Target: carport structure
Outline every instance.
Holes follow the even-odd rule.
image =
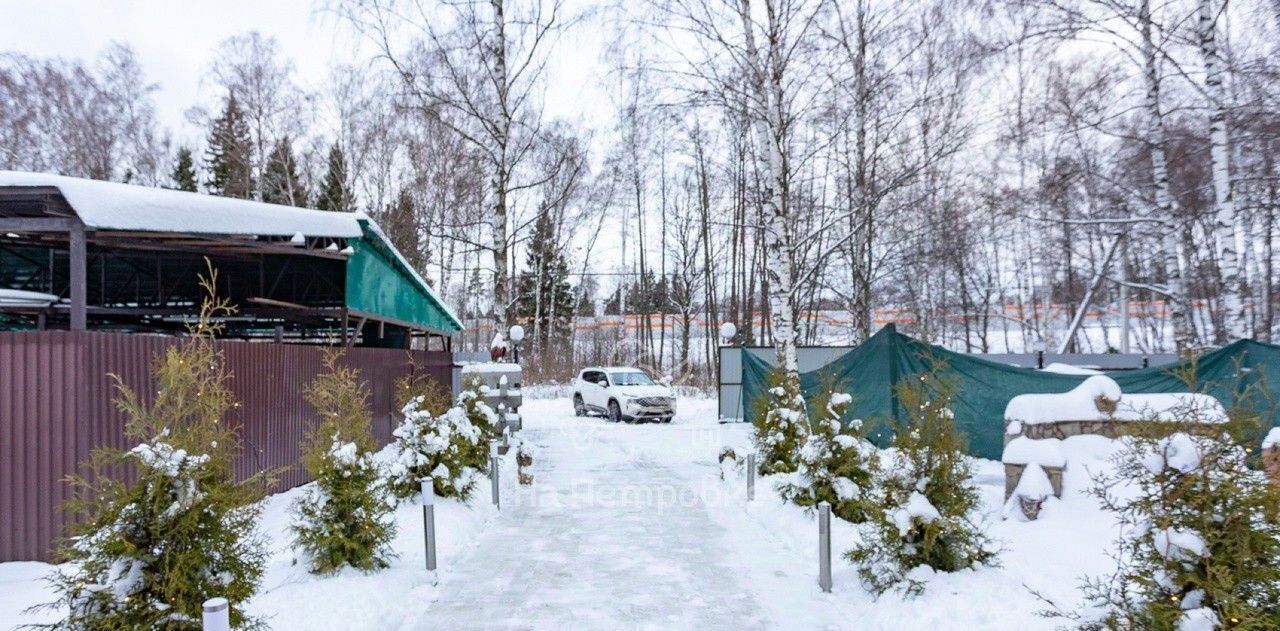
[[[395,249],[374,221],[363,214],[312,210],[200,194],[42,174],[0,171],[0,331],[57,329],[163,333],[181,331],[197,312],[203,293],[198,281],[208,259],[218,271],[218,294],[235,304],[239,313],[225,322],[225,337],[295,342],[342,341],[345,345],[450,350],[451,336],[462,329],[460,321]]]

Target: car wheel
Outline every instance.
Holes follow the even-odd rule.
[[[620,406],[616,400],[611,400],[608,405],[608,417],[610,421],[615,422],[623,421]]]
[[[575,416],[579,417],[583,417],[587,416],[587,412],[584,401],[580,395],[575,394],[573,400],[573,405]]]
[[[666,416],[661,419],[662,424],[663,423],[671,423],[673,417],[671,416]]]

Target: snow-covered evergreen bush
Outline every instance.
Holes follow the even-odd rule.
[[[852,402],[850,394],[828,393],[825,403],[816,402],[814,408],[821,411],[821,415],[811,422],[811,431],[806,435],[798,457],[798,468],[791,481],[784,482],[779,489],[783,497],[801,506],[810,507],[822,501],[830,502],[834,515],[848,521],[857,523],[865,521],[868,509],[867,496],[876,462],[878,450],[864,437],[862,420],[855,419],[846,423],[842,420]]]
[[[357,370],[341,365],[341,352],[330,352],[325,355],[325,370],[307,387],[306,398],[318,414],[319,421],[308,437],[304,455],[304,464],[315,483],[294,506],[296,519],[293,529],[298,547],[306,558],[310,571],[317,573],[330,573],[347,566],[366,571],[384,568],[393,554],[389,547],[397,529],[392,514],[394,504],[380,470],[370,451],[374,444],[365,384],[360,381]]]
[[[938,571],[949,572],[994,563],[996,554],[976,517],[980,499],[965,450],[965,437],[956,427],[950,407],[952,388],[935,373],[928,373],[897,387],[901,404],[908,416],[907,423],[897,426],[892,452],[886,455],[875,479],[870,519],[862,526],[862,543],[845,554],[856,566],[866,586],[878,594],[901,584],[910,595],[919,593],[924,585],[910,575],[912,570],[923,565]]]
[[[393,492],[400,498],[412,497],[420,492],[420,482],[429,475],[433,477],[436,494],[442,497],[456,497],[467,501],[475,485],[478,472],[476,451],[487,448],[481,429],[473,425],[462,407],[451,407],[444,415],[435,416],[420,407],[424,399],[415,396],[402,410],[404,420],[394,431],[398,452],[397,458],[390,468],[389,479]]]
[[[486,469],[489,456],[489,442],[501,437],[500,431],[501,425],[499,414],[483,399],[490,389],[478,377],[466,384],[457,397],[456,406],[461,408],[472,427],[479,431],[479,440],[468,448],[463,459],[466,465],[478,470]]]
[[[261,477],[237,484],[232,467],[240,448],[235,434],[223,417],[235,405],[222,355],[213,345],[214,319],[233,312],[229,304],[213,299],[216,273],[203,280],[210,294],[191,336],[157,354],[153,362],[155,395],[146,400],[118,379],[116,404],[126,416],[125,435],[139,444],[127,451],[105,448],[96,450],[87,466],[90,474],[73,478],[77,499],[67,507],[88,517],[62,552],[69,565],[49,577],[58,600],[43,607],[67,610],[67,616],[50,627],[64,629],[200,629],[203,601],[220,596],[230,600],[232,625],[240,629],[263,626],[244,615],[240,605],[257,591],[267,551],[254,526],[260,510],[255,503],[264,489]],[[126,484],[116,477],[122,469],[134,471],[137,479]]]
[[[768,375],[766,396],[760,398],[754,417],[754,438],[758,460],[758,470],[761,475],[788,474],[797,471],[800,448],[809,432],[809,425],[806,413],[806,407],[798,379],[788,376],[784,371],[776,370]]]
[[[1203,411],[1188,408],[1178,412],[1188,425],[1172,425],[1167,421],[1143,423],[1136,435],[1122,439],[1124,447],[1116,457],[1114,471],[1098,479],[1093,492],[1105,508],[1116,514],[1122,530],[1113,555],[1119,564],[1114,575],[1087,579],[1084,590],[1095,616],[1072,615],[1084,629],[1210,630],[1215,629],[1280,629],[1280,521],[1280,493],[1263,472],[1250,466],[1247,443],[1232,436],[1257,436],[1257,418],[1234,410],[1222,432],[1209,436],[1194,427]]]

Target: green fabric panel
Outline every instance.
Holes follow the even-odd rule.
[[[366,226],[364,238],[349,242],[356,252],[348,259],[346,279],[346,305],[348,309],[403,322],[446,333],[461,331],[463,327],[440,304],[432,293],[415,278],[378,234]]]
[[[900,379],[916,377],[941,361],[943,376],[956,388],[952,407],[959,425],[968,437],[970,453],[984,458],[999,459],[1003,448],[1003,412],[1009,400],[1019,394],[1039,392],[1052,393],[1069,391],[1087,377],[1050,373],[1007,365],[947,350],[901,335],[889,324],[864,343],[820,369],[801,374],[801,386],[806,398],[811,400],[828,388],[850,394],[854,400],[849,416],[873,423],[872,439],[883,446],[891,436],[886,422],[901,417],[893,385]],[[1280,346],[1248,341],[1239,341],[1188,362],[1109,374],[1125,392],[1140,393],[1178,392],[1192,390],[1211,394],[1229,408],[1236,402],[1265,416],[1275,426],[1279,409],[1270,393],[1280,391]],[[753,404],[763,391],[772,363],[744,352],[742,382],[745,420],[754,420]],[[1183,379],[1182,374],[1196,375],[1190,387]]]

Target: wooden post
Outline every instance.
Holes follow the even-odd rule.
[[[87,257],[86,236],[84,226],[80,224],[72,227],[69,232],[70,290],[70,329],[74,331],[82,331],[87,329]]]

